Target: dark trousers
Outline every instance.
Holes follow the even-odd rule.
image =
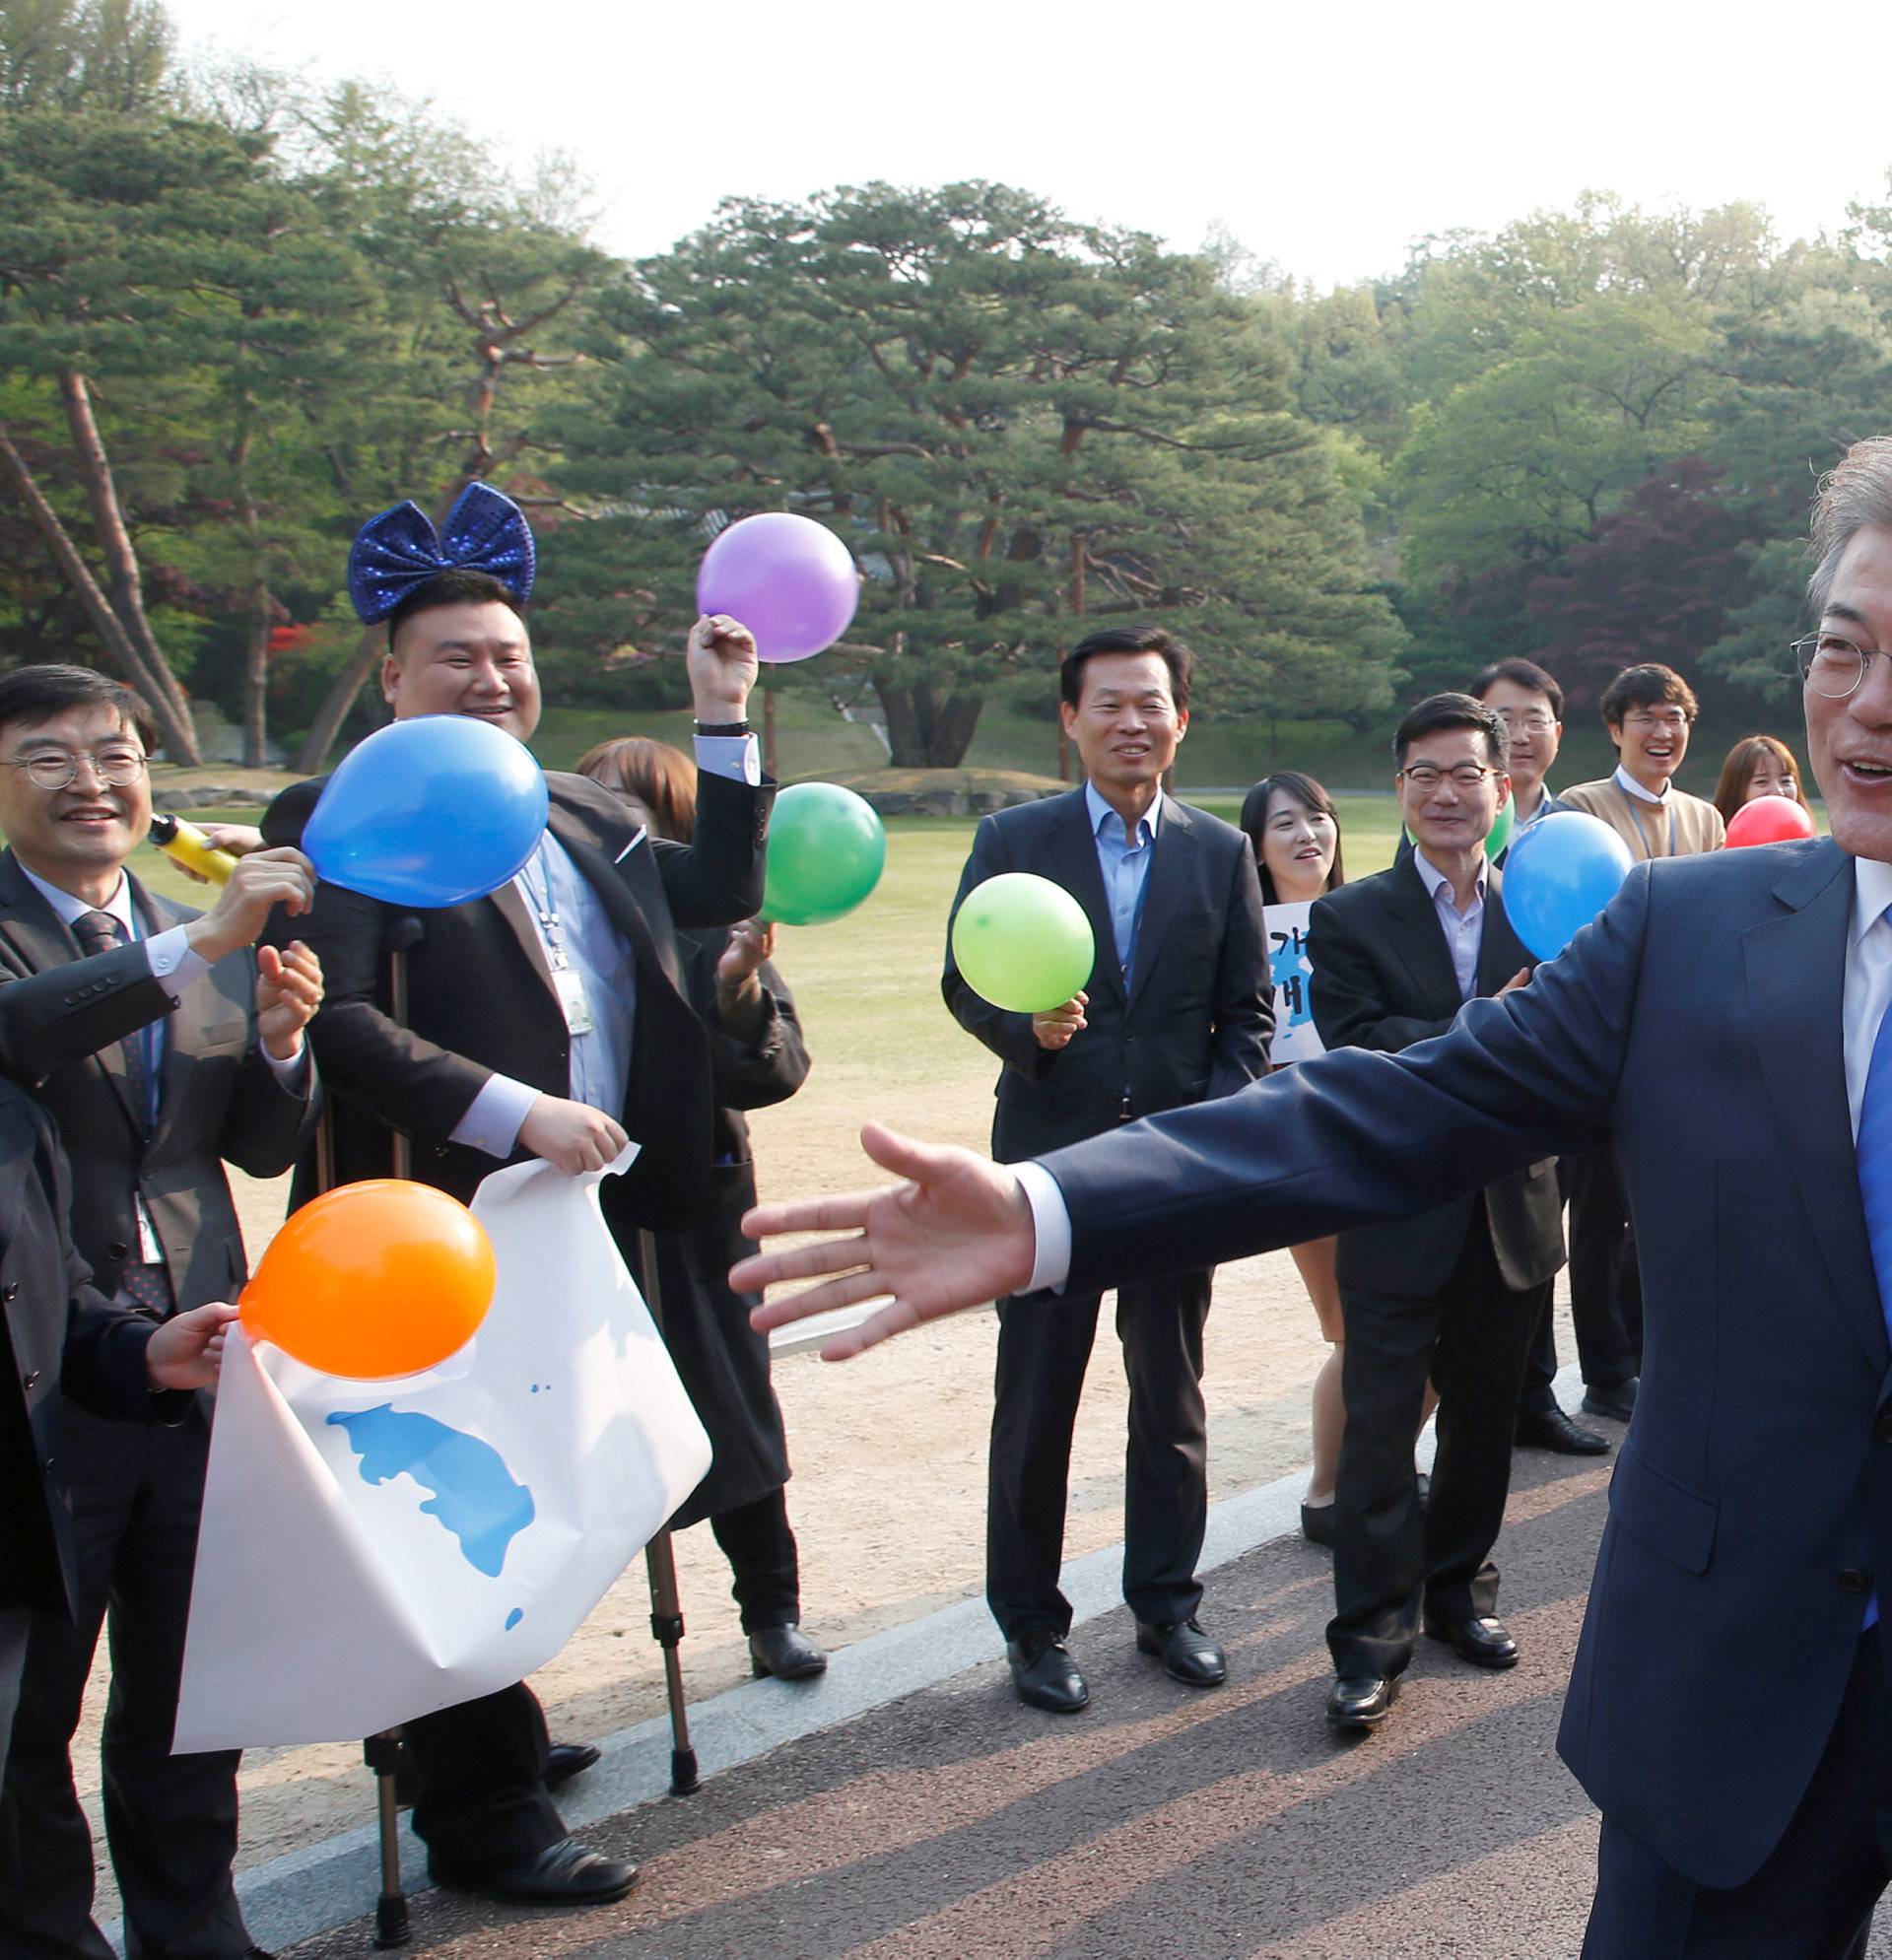
[[[1605,1816],[1599,1841],[1597,1890],[1581,1955],[1588,1960],[1863,1960],[1875,1903],[1892,1877],[1892,1731],[1879,1635],[1863,1636],[1835,1725],[1808,1790],[1780,1843],[1751,1880],[1730,1890],[1697,1886]]]
[[[1559,1185],[1569,1207],[1569,1266],[1573,1326],[1583,1380],[1589,1388],[1612,1387],[1640,1374],[1642,1342],[1642,1291],[1633,1233],[1613,1150],[1606,1146],[1559,1158]],[[1555,1407],[1552,1384],[1558,1367],[1550,1308],[1547,1302],[1527,1359],[1520,1408],[1526,1413],[1545,1414]]]
[[[0,1771],[5,1768],[14,1714],[18,1703],[20,1683],[25,1663],[32,1615],[29,1608],[0,1606]],[[5,1851],[0,1848],[0,1870],[4,1870]]]
[[[412,1827],[429,1849],[430,1870],[439,1878],[475,1878],[530,1859],[569,1835],[543,1784],[550,1744],[543,1710],[524,1682],[402,1724],[404,1742],[419,1777],[419,1792],[411,1816]]]
[[[742,1630],[746,1633],[796,1623],[800,1617],[798,1550],[787,1517],[784,1487],[780,1486],[752,1503],[711,1517],[711,1530],[732,1569],[732,1594],[740,1609]]]
[[[1508,1492],[1516,1409],[1526,1344],[1550,1286],[1512,1291],[1498,1269],[1481,1202],[1450,1280],[1435,1294],[1411,1298],[1342,1286],[1346,1335],[1342,1381],[1346,1419],[1336,1481],[1334,1577],[1336,1611],[1326,1634],[1338,1675],[1398,1675],[1409,1663],[1421,1612],[1450,1624],[1494,1612],[1499,1573],[1488,1557],[1501,1528]],[[1411,1450],[1429,1377],[1438,1389],[1437,1448],[1428,1506],[1418,1504]]]
[[[989,1450],[986,1578],[988,1606],[1008,1640],[1032,1624],[1068,1632],[1072,1609],[1058,1586],[1074,1422],[1095,1333],[1101,1296],[1015,1297],[999,1302],[994,1413]],[[1206,1422],[1200,1384],[1212,1273],[1205,1271],[1117,1290],[1116,1321],[1129,1386],[1125,1488],[1123,1591],[1137,1619],[1163,1625],[1194,1616],[1202,1593],[1194,1575],[1206,1524]]]
[[[110,1855],[121,1892],[130,1960],[200,1960],[244,1954],[251,1944],[232,1884],[237,1822],[237,1751],[170,1754],[209,1435],[199,1415],[176,1428],[102,1420],[67,1405],[60,1417],[73,1501],[78,1615],[76,1623],[45,1614],[34,1616],[4,1782],[12,1842],[0,1876],[0,1950],[12,1959],[109,1960],[110,1949],[93,1923],[94,1846],[73,1783],[69,1752],[102,1621],[107,1626],[112,1675],[101,1745],[104,1819]]]

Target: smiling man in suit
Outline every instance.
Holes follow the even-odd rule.
[[[241,1230],[223,1161],[265,1179],[287,1170],[313,1121],[313,1083],[301,1033],[320,998],[320,966],[303,945],[249,952],[274,907],[300,913],[313,887],[306,860],[293,849],[249,856],[202,915],[151,894],[125,868],[151,824],[146,705],[126,688],[88,668],[38,663],[0,676],[0,823],[10,845],[0,860],[0,1068],[31,1088],[56,1122],[73,1170],[72,1239],[102,1293],[154,1321],[238,1294],[246,1273]],[[92,1921],[93,1852],[68,1754],[101,1624],[109,1617],[113,1682],[101,1741],[105,1826],[133,1952],[221,1960],[252,1947],[234,1891],[237,1753],[170,1754],[210,1425],[207,1400],[171,1424],[122,1424],[74,1406],[60,1410],[75,1557],[74,1616],[34,1620],[4,1791],[12,1829],[0,1836],[0,1952],[108,1960],[109,1948]]]
[[[310,1035],[334,1108],[335,1176],[341,1181],[388,1175],[395,1134],[412,1139],[412,1177],[466,1198],[500,1165],[537,1156],[574,1175],[607,1166],[632,1136],[642,1147],[632,1171],[601,1185],[602,1213],[634,1265],[639,1227],[674,1231],[689,1221],[712,1189],[715,1114],[710,1037],[680,991],[675,926],[728,924],[758,912],[770,801],[744,711],[758,667],[754,637],[731,619],[699,619],[688,636],[687,662],[698,725],[698,820],[693,846],[656,840],[598,782],[549,773],[550,819],[537,850],[515,879],[482,900],[415,913],[324,884],[304,929],[329,974],[329,998]],[[364,620],[386,619],[390,641],[380,685],[396,719],[449,713],[482,719],[524,742],[537,728],[542,701],[523,610],[531,582],[531,534],[511,502],[476,484],[447,519],[445,552],[471,562],[439,563],[433,526],[410,505],[365,526],[351,559],[351,586]],[[547,1791],[573,1761],[554,1757],[537,1698],[522,1684],[402,1724],[421,1784],[412,1818],[437,1881],[531,1904],[583,1905],[622,1897],[638,1879],[636,1863],[606,1857],[571,1838]],[[314,780],[287,789],[264,817],[266,839],[297,840],[324,784]],[[399,1014],[391,978],[397,950],[407,997]],[[296,1198],[314,1193],[314,1167],[305,1163]],[[377,557],[391,523],[403,550]]]
[[[1518,1650],[1495,1613],[1499,1574],[1489,1558],[1504,1517],[1516,1408],[1528,1343],[1564,1255],[1554,1164],[1544,1160],[1415,1217],[1341,1231],[1336,1263],[1348,1334],[1343,1382],[1346,1421],[1334,1502],[1336,1612],[1327,1633],[1335,1667],[1326,1718],[1343,1731],[1377,1726],[1394,1700],[1420,1626],[1476,1666],[1510,1668]],[[1400,813],[1415,848],[1387,871],[1338,888],[1316,903],[1309,927],[1313,1012],[1327,1050],[1356,1048],[1394,1053],[1445,1032],[1473,996],[1501,996],[1527,983],[1530,959],[1504,915],[1501,873],[1485,859],[1485,841],[1510,786],[1506,721],[1470,695],[1439,694],[1408,711],[1394,736]],[[1428,1504],[1419,1504],[1409,1450],[1429,1377],[1438,1391],[1438,1448]]]
[[[1342,1049],[1220,1102],[1154,1118],[1022,1166],[999,1166],[868,1127],[862,1140],[905,1184],[752,1212],[750,1236],[821,1229],[841,1236],[744,1261],[731,1276],[741,1289],[827,1274],[826,1282],[756,1312],[763,1327],[884,1296],[891,1304],[823,1350],[838,1359],[904,1327],[1026,1285],[1087,1289],[1161,1272],[1178,1243],[1226,1258],[1447,1199],[1551,1152],[1615,1142],[1640,1227],[1649,1336],[1634,1422],[1622,1443],[1558,1749],[1603,1814],[1586,1960],[1858,1960],[1892,1870],[1891,1712],[1892,1586],[1892,436],[1857,444],[1820,486],[1807,598],[1818,629],[1796,643],[1810,757],[1826,802],[1832,838],[1643,863],[1603,912],[1522,989],[1466,1007],[1449,1034],[1390,1056]]]
[[[1090,985],[1070,1001],[1038,1016],[1002,1011],[976,995],[947,954],[943,992],[957,1019],[1002,1059],[991,1147],[998,1158],[1022,1157],[1109,1129],[1141,1115],[1233,1092],[1263,1072],[1272,1018],[1260,897],[1251,853],[1239,831],[1163,793],[1162,783],[1187,728],[1192,660],[1187,647],[1154,627],[1097,632],[1073,646],[1060,668],[1060,715],[1084,766],[1085,785],[1062,797],[997,812],[980,823],[953,910],[982,881],[1010,870],[1045,875],[1079,898],[1091,921],[1097,955]],[[1101,1302],[1095,1292],[1082,1299],[1001,1298],[988,1487],[987,1593],[1022,1699],[1056,1713],[1083,1708],[1089,1692],[1064,1644],[1072,1609],[1058,1587],[1072,1432]],[[1187,1685],[1214,1686],[1225,1677],[1224,1656],[1195,1620],[1202,1589],[1194,1575],[1206,1521],[1206,1426],[1199,1379],[1211,1274],[1207,1268],[1117,1291],[1116,1323],[1131,1390],[1125,1496],[1124,1594],[1137,1619],[1137,1644]]]

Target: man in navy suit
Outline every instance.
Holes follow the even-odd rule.
[[[948,1007],[1002,1061],[991,1146],[1001,1160],[1027,1157],[1115,1127],[1137,1115],[1234,1092],[1263,1072],[1272,1017],[1260,897],[1252,853],[1239,830],[1164,794],[1161,783],[1186,731],[1192,661],[1188,648],[1158,627],[1095,632],[1072,648],[1060,666],[1060,716],[1084,766],[1085,784],[1068,795],[997,812],[980,823],[953,910],[981,882],[1008,871],[1042,874],[1078,898],[1091,921],[1097,959],[1088,986],[1067,1003],[1036,1016],[992,1007],[965,982],[948,948],[943,986]],[[1072,1608],[1058,1587],[1072,1435],[1101,1302],[1096,1292],[1083,1299],[1001,1298],[988,1480],[986,1590],[1022,1699],[1055,1714],[1084,1707],[1089,1691],[1065,1645]],[[1206,1267],[1117,1289],[1115,1319],[1129,1385],[1123,1592],[1136,1617],[1138,1646],[1188,1686],[1216,1686],[1226,1673],[1222,1653],[1195,1618],[1202,1588],[1194,1576],[1207,1517],[1206,1427],[1200,1382],[1211,1274]]]
[[[1510,1668],[1519,1651],[1496,1613],[1499,1574],[1490,1557],[1503,1522],[1518,1396],[1527,1346],[1563,1258],[1561,1206],[1549,1158],[1411,1217],[1342,1231],[1335,1263],[1347,1327],[1343,1381],[1346,1415],[1334,1509],[1335,1615],[1327,1631],[1335,1668],[1326,1719],[1345,1731],[1377,1726],[1394,1701],[1421,1626],[1475,1666]],[[1341,886],[1315,903],[1309,928],[1313,1009],[1324,1046],[1397,1052],[1444,1032],[1473,995],[1501,995],[1527,983],[1530,960],[1505,915],[1501,873],[1486,860],[1485,844],[1508,787],[1506,723],[1471,696],[1449,692],[1422,701],[1405,714],[1394,737],[1400,811],[1415,848],[1387,871]],[[1410,1451],[1429,1377],[1439,1395],[1438,1446],[1429,1503],[1419,1503]]]
[[[757,1313],[763,1325],[887,1294],[893,1304],[828,1346],[837,1357],[937,1314],[1027,1285],[1087,1290],[1160,1272],[1178,1246],[1216,1261],[1432,1203],[1550,1152],[1615,1142],[1636,1211],[1648,1316],[1644,1369],[1634,1423],[1622,1446],[1558,1747],[1604,1816],[1586,1957],[1862,1955],[1873,1906],[1892,1874],[1892,1738],[1882,1588],[1892,1577],[1892,437],[1857,444],[1824,483],[1814,516],[1813,633],[1797,643],[1810,753],[1833,839],[1639,864],[1611,905],[1523,989],[1467,1007],[1449,1034],[1391,1056],[1344,1049],[1223,1099],[1149,1118],[1024,1166],[1002,1167],[868,1129],[870,1151],[907,1186],[757,1211],[746,1224],[756,1238],[820,1225],[851,1236],[745,1260],[733,1284],[844,1275]]]

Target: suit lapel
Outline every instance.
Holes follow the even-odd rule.
[[[1519,972],[1530,964],[1530,958],[1512,930],[1502,903],[1503,880],[1500,870],[1495,865],[1488,868],[1486,902],[1474,986],[1476,995],[1487,996],[1495,993]]]
[[[549,828],[596,893],[615,929],[630,943],[641,968],[662,974],[680,991],[680,976],[673,957],[666,959],[626,880],[648,868],[651,845],[648,839],[621,863],[615,862],[582,820],[554,800],[549,813]],[[632,862],[640,852],[644,854],[641,864]]]
[[[1189,864],[1197,845],[1187,813],[1168,795],[1163,795],[1152,859],[1146,874],[1136,938],[1136,954],[1129,994],[1132,1005],[1147,982],[1188,882]]]
[[[0,855],[0,935],[27,972],[38,974],[71,964],[85,957],[74,935],[22,870],[10,848]],[[129,1089],[121,1044],[114,1042],[89,1057],[83,1065],[98,1067],[110,1082],[121,1110],[141,1143],[145,1133],[145,1112],[135,1110]]]
[[[1096,950],[1090,987],[1106,986],[1122,998],[1126,989],[1116,954],[1114,925],[1099,864],[1086,794],[1082,786],[1062,801],[1052,833],[1050,876],[1081,903],[1091,925]]]
[[[157,1109],[150,1133],[154,1147],[177,1109],[175,1093],[184,1060],[201,1052],[202,1013],[180,1009],[165,1017],[160,1029],[161,1059],[159,1069]],[[195,914],[151,893],[127,873],[132,902],[146,935],[153,935],[186,921]],[[141,1112],[138,1124],[141,1140],[144,1133]],[[127,1088],[126,1104],[131,1107]]]
[[[1804,1208],[1840,1301],[1876,1369],[1885,1371],[1889,1357],[1886,1324],[1864,1222],[1846,1084],[1843,1043],[1843,991],[1854,884],[1851,858],[1831,844],[1822,844],[1781,880],[1773,894],[1787,910],[1747,930],[1743,940],[1745,979],[1761,1071]]]
[[[1460,1004],[1457,978],[1431,894],[1426,889],[1415,854],[1409,854],[1388,873],[1388,910],[1393,929],[1388,939],[1424,1001],[1427,1013],[1438,1016],[1455,1015]]]

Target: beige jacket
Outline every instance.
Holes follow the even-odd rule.
[[[1636,860],[1697,853],[1722,847],[1725,838],[1725,825],[1714,803],[1671,788],[1661,806],[1631,797],[1612,777],[1558,791],[1560,801],[1568,807],[1600,818],[1623,838]]]

